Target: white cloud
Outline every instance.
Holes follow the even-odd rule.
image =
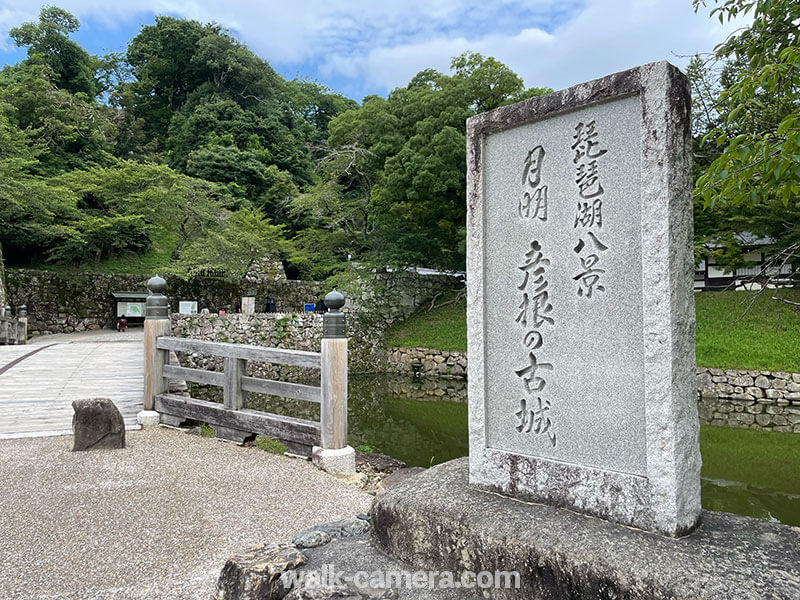
[[[467,29],[476,23],[485,24],[521,13],[541,23],[549,22],[552,14],[562,12],[584,0],[528,0],[523,2],[510,0],[487,2],[483,0],[404,0],[400,2],[387,2],[371,0],[302,0],[298,2],[245,0],[128,0],[58,0],[56,4],[81,18],[91,18],[110,26],[122,20],[129,21],[143,14],[170,14],[204,21],[214,21],[235,30],[247,44],[270,60],[281,62],[298,62],[336,53],[362,52],[366,49],[383,46],[390,47],[431,37],[443,31]],[[35,20],[41,5],[51,1],[3,0],[0,6],[0,35],[4,37],[8,29],[26,20]]]
[[[732,28],[692,12],[691,0],[404,0],[396,3],[371,0],[307,0],[293,3],[250,0],[81,0],[50,0],[80,17],[111,28],[121,23],[151,22],[153,13],[174,15],[219,23],[231,29],[257,53],[285,71],[304,65],[317,65],[321,77],[339,82],[355,91],[367,87],[387,90],[406,84],[417,71],[431,67],[447,72],[451,57],[471,49],[497,58],[523,77],[527,85],[559,88],[646,62],[667,58],[683,66],[686,61],[672,55],[708,51]],[[39,5],[29,0],[0,0],[0,47],[9,28],[37,17]]]
[[[682,67],[688,63],[687,57],[697,52],[708,52],[742,22],[722,25],[704,13],[694,14],[689,1],[663,0],[591,0],[576,17],[557,27],[550,34],[538,28],[526,28],[513,35],[492,34],[474,37],[437,38],[425,42],[373,48],[364,56],[346,56],[335,54],[323,61],[321,71],[328,76],[338,73],[350,78],[360,75],[373,84],[388,89],[405,84],[420,69],[431,67],[446,71],[451,57],[470,50],[495,57],[520,75],[529,86],[548,86],[557,89],[649,62],[666,59]]]

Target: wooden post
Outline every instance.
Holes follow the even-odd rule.
[[[323,336],[321,347],[321,441],[322,449],[344,449],[347,445],[347,377],[348,373],[346,328],[345,315],[340,310],[344,305],[344,296],[335,289],[325,297],[325,305],[332,310],[323,316]]]
[[[150,294],[146,301],[146,307],[144,327],[144,346],[145,362],[144,385],[144,411],[153,411],[154,396],[168,392],[168,380],[163,375],[163,368],[169,361],[169,351],[156,349],[157,337],[170,335],[171,329],[169,315],[168,298],[163,294],[166,290],[166,281],[158,276],[152,278],[146,283]]]
[[[224,358],[224,405],[226,409],[237,410],[245,407],[246,397],[246,393],[242,389],[242,377],[246,375],[246,360],[229,357]]]

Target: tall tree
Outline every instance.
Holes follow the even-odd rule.
[[[716,87],[706,85],[707,94],[698,94],[708,116],[705,120],[708,130],[695,144],[699,151],[699,175],[695,185],[696,204],[703,204],[704,211],[696,210],[701,225],[707,225],[722,242],[722,247],[712,250],[733,267],[742,263],[741,243],[735,234],[744,230],[772,237],[777,242],[772,250],[779,261],[800,262],[800,43],[797,26],[800,21],[800,4],[791,0],[715,0],[711,13],[722,22],[744,16],[752,17],[752,24],[740,30],[717,47],[714,58],[722,65]],[[696,9],[705,4],[704,0],[693,0]]]
[[[751,14],[753,23],[716,48],[717,59],[728,61],[727,79],[714,107],[715,111],[724,116],[707,135],[721,150],[720,154],[698,180],[696,192],[710,205],[718,202],[762,204],[776,199],[786,206],[800,194],[800,65],[800,43],[797,26],[800,21],[800,4],[792,0],[717,0],[711,12],[722,21]],[[693,0],[696,8],[704,4],[704,0]]]
[[[267,63],[225,32],[219,25],[158,16],[154,25],[145,26],[129,44],[127,58],[134,80],[120,87],[118,98],[121,106],[140,119],[167,153],[169,165],[197,177],[234,185],[233,189],[257,204],[264,204],[259,199],[270,188],[265,170],[272,165],[289,173],[296,184],[302,186],[313,182],[313,169],[309,152],[304,143],[306,136],[299,117],[294,115],[287,101],[286,83]]]
[[[412,264],[457,269],[464,268],[466,203],[465,194],[465,120],[480,111],[489,110],[547,90],[543,89],[526,90],[521,79],[502,63],[475,53],[466,53],[453,59],[451,64],[452,76],[430,69],[419,72],[406,87],[393,90],[387,100],[368,96],[361,109],[346,112],[331,120],[329,144],[333,152],[355,159],[341,162],[347,167],[333,173],[345,192],[365,201],[371,230],[368,249],[362,256],[383,264]]]
[[[82,93],[74,94],[56,84],[58,76],[40,56],[36,55],[20,64],[0,70],[0,98],[10,109],[6,115],[16,127],[27,132],[40,149],[36,169],[40,174],[51,175],[59,172],[109,162],[117,129],[111,121],[111,109],[100,105]]]
[[[19,47],[28,47],[28,57],[40,55],[55,75],[54,82],[58,88],[74,93],[83,93],[92,100],[101,89],[95,77],[100,62],[77,43],[69,38],[70,34],[78,30],[80,26],[79,20],[67,11],[54,6],[46,6],[41,9],[38,23],[27,22],[10,30],[9,35]]]

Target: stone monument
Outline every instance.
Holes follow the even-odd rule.
[[[394,589],[330,589],[315,596],[300,588],[270,596],[290,598],[332,597],[442,599],[491,598],[495,600],[601,598],[700,600],[731,598],[796,600],[800,595],[800,529],[760,519],[710,511],[700,513],[698,427],[695,393],[692,233],[690,183],[689,92],[686,79],[675,67],[660,61],[480,115],[468,120],[468,303],[470,456],[431,467],[387,486],[372,503],[367,534],[333,538],[338,523],[304,532],[289,546],[260,547],[228,563],[220,580],[219,599],[250,598],[230,592],[276,581],[277,571],[315,574],[326,568],[345,575],[398,568],[432,576],[424,590],[389,584]],[[482,588],[462,584],[467,574],[496,577]],[[455,576],[456,587],[441,586],[445,575]]]
[[[554,505],[672,536],[687,534],[698,525],[700,513],[698,422],[694,385],[695,378],[691,176],[690,97],[686,77],[666,61],[647,65],[476,116],[468,120],[468,338],[470,442],[470,484],[529,501]]]
[[[121,449],[125,447],[125,426],[123,418],[119,410],[109,398],[87,398],[73,401],[72,406],[74,411],[72,423],[74,437],[72,451],[80,451],[100,449]]]

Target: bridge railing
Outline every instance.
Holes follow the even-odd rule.
[[[17,317],[11,315],[11,306],[0,306],[0,345],[22,345],[27,343],[27,313],[25,305],[17,307]]]
[[[189,420],[207,423],[213,427],[218,437],[241,442],[254,433],[279,438],[293,451],[311,454],[316,464],[329,471],[346,474],[355,474],[354,451],[347,444],[347,341],[345,333],[345,315],[338,310],[344,305],[344,297],[335,290],[326,296],[325,302],[330,311],[324,315],[321,353],[175,337],[171,336],[164,279],[154,278],[147,283],[151,293],[147,300],[145,324],[145,412],[155,410],[163,423]],[[320,404],[320,422],[253,410],[246,407],[249,392],[286,397]],[[320,370],[320,386],[314,386],[247,376],[247,364],[250,360]],[[170,378],[223,388],[223,404],[168,392]],[[168,364],[171,351],[185,353],[194,353],[223,358],[224,371],[213,371]]]

